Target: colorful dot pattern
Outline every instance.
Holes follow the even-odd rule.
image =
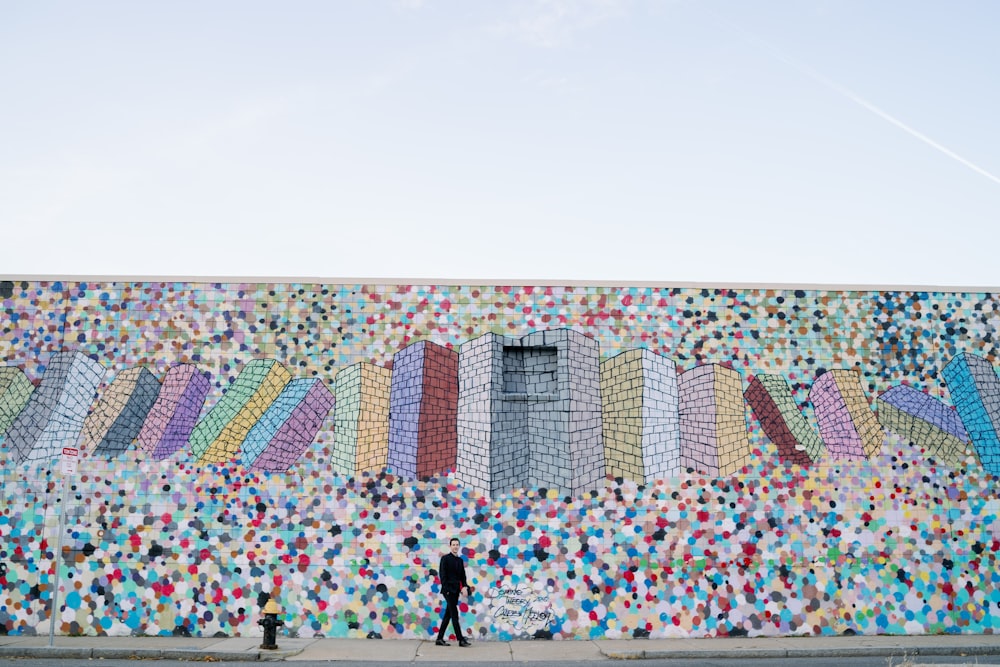
[[[291,635],[429,637],[437,630],[442,604],[434,570],[450,536],[460,537],[476,593],[462,611],[469,633],[484,640],[519,637],[523,631],[490,615],[491,591],[517,588],[549,601],[547,630],[560,639],[818,634],[993,633],[1000,601],[1000,509],[995,472],[971,455],[954,464],[937,459],[913,434],[889,431],[869,458],[821,457],[809,467],[783,461],[747,405],[745,422],[751,450],[744,466],[730,474],[681,473],[649,482],[610,478],[590,493],[568,494],[536,486],[486,495],[450,472],[419,480],[386,471],[352,474],[333,465],[334,433],[328,420],[287,472],[257,471],[239,463],[199,464],[185,446],[204,403],[216,404],[250,360],[264,358],[333,389],[338,370],[359,363],[385,365],[411,344],[425,340],[454,350],[488,332],[517,338],[545,328],[569,328],[592,338],[606,357],[639,347],[676,362],[679,372],[718,362],[745,375],[773,374],[784,378],[797,405],[805,405],[814,380],[833,370],[852,371],[868,395],[877,396],[904,383],[954,406],[980,455],[993,451],[983,431],[995,416],[988,372],[996,360],[997,297],[981,293],[609,287],[362,285],[255,283],[11,281],[1,288],[0,358],[33,383],[45,383],[60,351],[79,352],[113,373],[143,367],[161,379],[173,402],[155,415],[165,420],[152,443],[110,459],[93,455],[82,460],[68,497],[62,553],[54,552],[61,477],[49,461],[15,462],[9,429],[0,456],[4,501],[0,525],[0,624],[12,635],[45,632],[56,562],[65,601],[56,621],[59,634],[126,634],[256,635],[261,602],[274,595]],[[206,382],[204,394],[185,392],[197,377]],[[194,369],[173,387],[171,371]],[[957,358],[953,380],[943,371]]]

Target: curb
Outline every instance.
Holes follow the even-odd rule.
[[[280,661],[300,653],[302,650],[252,651],[243,652],[235,651],[206,651],[186,649],[96,648],[53,647],[30,647],[0,646],[0,658],[38,658],[61,659],[128,659],[205,661],[209,662],[236,661],[249,662]]]
[[[722,658],[745,659],[778,659],[788,657],[788,651],[784,649],[765,649],[742,649],[730,651],[695,650],[673,650],[669,651],[659,650],[624,651],[618,652],[602,652],[606,658],[616,660],[678,659],[715,659]]]
[[[1000,645],[996,646],[928,646],[907,648],[898,646],[874,647],[787,648],[774,649],[696,650],[652,650],[601,652],[606,658],[615,660],[710,659],[777,659],[800,658],[882,657],[945,656],[950,657],[1000,655]]]
[[[604,657],[611,660],[716,659],[768,659],[877,657],[881,658],[928,656],[967,657],[1000,655],[1000,645],[939,645],[922,646],[849,646],[760,648],[706,649],[600,651]],[[54,646],[9,646],[0,646],[0,660],[7,658],[36,658],[85,660],[94,659],[180,660],[195,662],[259,662],[282,661],[301,653],[304,649],[273,650],[221,651],[190,649],[161,649]]]
[[[92,649],[88,648],[64,647],[24,647],[0,646],[0,658],[6,658],[10,657],[21,658],[25,657],[38,658],[77,659],[88,659],[92,657]]]

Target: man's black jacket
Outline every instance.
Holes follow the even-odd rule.
[[[443,593],[459,593],[462,588],[467,588],[467,582],[463,559],[450,553],[443,555],[440,562],[439,571]]]

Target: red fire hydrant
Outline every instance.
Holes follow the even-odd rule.
[[[258,624],[264,628],[263,642],[260,646],[261,649],[274,650],[278,648],[276,641],[276,636],[277,628],[284,625],[284,622],[277,618],[280,613],[280,609],[274,599],[270,598],[263,608],[264,618],[258,620]]]

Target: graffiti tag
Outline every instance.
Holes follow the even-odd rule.
[[[518,631],[533,632],[545,628],[551,622],[551,605],[549,595],[540,593],[535,593],[525,588],[511,587],[491,588],[491,595],[490,608],[492,617],[501,623],[509,625]]]

